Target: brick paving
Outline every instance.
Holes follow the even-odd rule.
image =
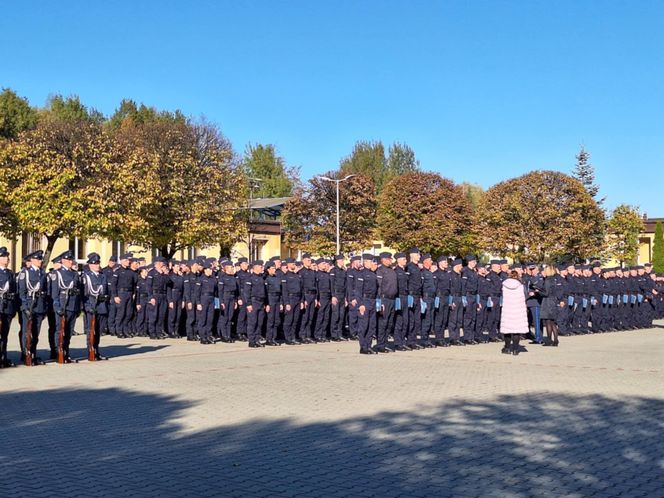
[[[500,354],[498,344],[370,356],[359,355],[354,342],[251,350],[243,343],[204,346],[186,341],[102,338],[103,352],[113,357],[110,361],[0,370],[0,496],[271,496],[590,497],[664,497],[664,321],[651,330],[562,338],[560,349],[527,346],[528,352],[515,357]],[[83,356],[84,339],[77,335],[72,345]],[[17,340],[13,332],[10,347],[16,360]]]

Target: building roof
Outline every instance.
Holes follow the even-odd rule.
[[[645,216],[643,220],[644,224],[644,233],[654,233],[656,228],[656,223],[660,221],[663,225],[664,223],[664,218],[647,218]]]
[[[292,197],[280,197],[278,198],[256,198],[251,200],[249,205],[253,209],[271,209],[283,207],[283,205]]]

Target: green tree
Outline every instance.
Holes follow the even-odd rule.
[[[664,273],[664,234],[661,220],[656,223],[652,259],[653,268],[655,273]]]
[[[49,98],[45,107],[41,111],[41,118],[48,120],[53,120],[65,122],[84,122],[92,124],[101,125],[105,120],[103,114],[93,108],[86,107],[80,100],[78,96],[74,96],[64,97],[60,95],[54,95]]]
[[[278,155],[273,144],[269,144],[265,145],[261,144],[254,145],[250,144],[246,148],[243,160],[243,167],[247,175],[251,178],[257,178],[259,181],[254,196],[263,198],[286,197],[291,195],[295,186],[297,186],[299,182],[298,176],[299,172],[297,168],[290,168],[286,166],[284,158]]]
[[[638,253],[639,245],[639,234],[644,230],[643,219],[637,207],[622,204],[615,208],[610,215],[607,225],[608,244],[607,251],[609,256],[620,262],[621,266],[625,263],[630,263],[635,261]]]
[[[25,130],[33,129],[37,123],[37,112],[29,103],[26,99],[18,96],[15,92],[10,89],[4,89],[0,94],[0,138],[12,139],[17,137],[19,133]]]
[[[384,185],[393,178],[402,174],[419,170],[419,164],[412,149],[407,144],[395,143],[390,146],[387,157],[383,143],[379,141],[374,142],[360,141],[355,144],[351,155],[341,160],[340,167],[341,175],[358,174],[371,178],[375,185],[376,192],[380,193]]]
[[[136,102],[130,99],[123,99],[118,107],[107,122],[107,126],[112,130],[116,130],[123,126],[143,125],[158,121],[173,122],[177,122],[181,124],[186,124],[187,120],[183,113],[178,110],[173,112],[167,111],[160,111],[153,107],[149,107],[144,104],[137,105]]]
[[[377,234],[383,238],[385,244],[398,250],[403,250],[413,245],[424,251],[437,255],[460,254],[470,249],[467,236],[470,230],[472,208],[462,188],[456,185],[452,181],[434,173],[412,172],[393,178],[384,187],[378,198]]]
[[[468,182],[463,182],[460,186],[473,209],[477,210],[481,204],[484,193],[485,193],[481,186]]]
[[[572,177],[578,180],[584,187],[589,194],[597,201],[599,206],[601,206],[605,199],[596,199],[599,192],[599,187],[596,183],[595,171],[594,167],[590,162],[590,155],[582,144],[579,152],[576,156],[576,162],[572,173]]]
[[[580,182],[562,173],[553,171],[535,171],[523,176],[502,182],[488,189],[481,202],[477,231],[481,247],[487,252],[511,257],[518,260],[531,259],[538,261],[549,261],[568,255],[584,260],[601,253],[604,246],[604,213]]]
[[[290,200],[286,203],[282,216],[282,223],[286,242],[294,247],[320,255],[333,255],[336,250],[336,188],[334,183],[321,180],[317,177],[312,179],[304,186],[296,190]],[[376,212],[375,188],[371,179],[364,176],[358,175],[340,184],[340,234],[341,250],[347,252],[365,249],[372,244]],[[329,172],[324,175],[333,178],[338,178],[338,172]]]

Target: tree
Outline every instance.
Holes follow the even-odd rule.
[[[499,183],[487,190],[480,205],[478,225],[478,236],[482,248],[488,252],[521,260],[549,261],[568,255],[581,259],[586,259],[600,254],[604,244],[604,212],[580,182],[560,172],[548,171],[535,171],[525,175]]]
[[[595,182],[595,172],[594,167],[590,162],[590,154],[586,151],[584,146],[582,145],[579,152],[576,156],[576,163],[572,173],[572,177],[579,181],[583,185],[586,190],[598,203],[601,207],[605,199],[603,198],[598,200],[597,195],[599,192],[599,186]]]
[[[662,222],[658,221],[656,225],[652,258],[653,269],[655,273],[664,273],[664,235],[663,231]]]
[[[116,206],[109,191],[118,170],[117,158],[112,142],[96,124],[83,121],[64,121],[50,119],[43,121],[33,130],[22,133],[16,140],[3,142],[0,151],[0,164],[6,173],[2,178],[6,207],[10,209],[11,224],[1,227],[6,233],[29,232],[45,237],[47,241],[45,260],[49,258],[56,241],[61,237],[83,237],[106,234],[111,227],[111,216]]]
[[[123,99],[118,107],[106,123],[107,127],[112,130],[116,130],[123,126],[143,125],[157,121],[172,122],[177,122],[182,124],[186,124],[187,120],[183,113],[178,110],[173,112],[167,111],[160,111],[153,107],[149,107],[141,103],[139,107],[134,100],[128,99]]]
[[[170,258],[179,250],[191,246],[204,247],[216,244],[225,245],[240,239],[246,231],[246,224],[241,220],[246,201],[246,180],[240,169],[236,167],[230,142],[212,125],[205,123],[182,122],[178,113],[168,115],[160,114],[152,121],[138,122],[131,116],[116,129],[115,135],[124,157],[125,169],[122,176],[127,180],[119,182],[120,196],[126,200],[114,216],[115,236],[150,248],[157,248],[163,256]]]
[[[609,256],[620,262],[621,266],[626,262],[634,262],[637,256],[639,247],[639,235],[643,230],[644,227],[642,218],[637,207],[622,204],[615,208],[612,212],[607,224],[608,245],[607,250]]]
[[[246,149],[243,160],[243,167],[248,177],[259,179],[255,196],[263,198],[280,197],[286,197],[291,195],[295,186],[298,185],[298,169],[286,167],[284,158],[278,155],[273,144],[264,145],[260,144],[255,145],[249,144]]]
[[[474,210],[477,210],[481,204],[484,193],[485,193],[481,186],[468,182],[464,182],[460,185],[468,201]]]
[[[414,172],[395,177],[386,184],[378,198],[377,231],[387,246],[401,251],[413,245],[426,252],[438,255],[460,254],[469,250],[467,234],[470,228],[472,209],[462,188],[456,185],[452,181],[434,173]]]
[[[64,122],[81,122],[99,125],[104,124],[105,118],[102,113],[94,109],[88,109],[80,100],[78,96],[74,96],[64,97],[60,95],[54,95],[49,98],[45,108],[41,110],[41,115],[42,119],[59,121]]]
[[[394,177],[405,173],[419,170],[419,163],[416,159],[413,151],[407,144],[394,143],[389,149],[389,154],[386,158],[384,145],[380,141],[374,142],[360,141],[355,144],[351,155],[341,160],[340,167],[341,175],[354,174],[362,175],[372,179],[375,185],[376,192],[380,193],[384,185]]]
[[[19,133],[25,130],[33,129],[37,123],[37,113],[35,109],[31,107],[27,100],[18,96],[15,92],[10,89],[4,89],[0,94],[0,138],[15,139]]]
[[[304,186],[296,190],[292,198],[286,203],[282,216],[282,222],[286,242],[297,248],[317,254],[326,255],[333,255],[336,250],[336,187],[334,183],[313,178]],[[358,251],[366,248],[372,243],[376,211],[375,188],[371,179],[362,175],[358,175],[340,184],[340,238],[342,251]],[[328,172],[325,176],[338,179],[339,172]]]

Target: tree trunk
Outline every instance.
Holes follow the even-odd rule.
[[[46,235],[47,241],[47,246],[43,257],[45,264],[44,262],[45,268],[49,263],[51,258],[51,254],[56,242],[59,238],[59,235],[55,234],[50,235]]]

